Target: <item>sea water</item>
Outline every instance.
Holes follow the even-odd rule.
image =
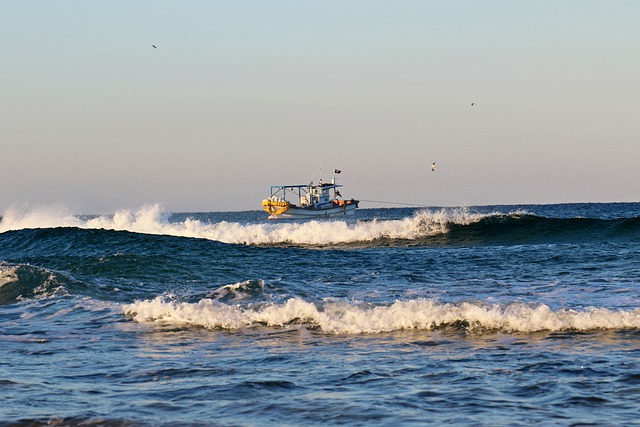
[[[215,425],[220,426],[395,425],[640,426],[640,203],[445,208],[361,209],[350,220],[296,221],[268,220],[262,211],[170,214],[156,206],[89,217],[48,209],[7,209],[0,226],[0,425]]]

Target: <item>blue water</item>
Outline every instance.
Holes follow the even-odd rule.
[[[640,423],[640,203],[618,203],[414,209],[362,209],[349,221],[269,221],[262,212],[166,214],[157,205],[103,216],[82,216],[60,211],[8,209],[0,225],[0,425],[213,425],[226,426],[387,425],[632,426]]]

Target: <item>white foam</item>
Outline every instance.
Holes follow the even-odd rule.
[[[170,215],[162,212],[160,205],[148,205],[136,211],[122,210],[112,215],[106,215],[86,220],[82,220],[63,211],[52,209],[37,209],[29,211],[9,209],[0,223],[0,232],[28,228],[46,228],[66,226],[95,229],[110,229],[140,233],[202,238],[237,244],[279,244],[283,243],[315,245],[321,245],[371,241],[379,238],[410,239],[446,232],[449,223],[467,224],[481,219],[487,215],[471,214],[466,209],[442,210],[435,212],[421,211],[410,217],[396,220],[377,220],[352,222],[340,221],[275,222],[253,224],[243,224],[232,222],[205,223],[195,219],[187,219],[181,222],[169,222]]]
[[[1,214],[2,220],[0,223],[0,232],[4,232],[12,230],[63,227],[78,227],[84,225],[82,221],[69,212],[63,207],[58,206],[36,207],[36,208],[24,205],[15,205],[8,208]]]
[[[488,305],[471,303],[443,304],[430,300],[397,301],[390,305],[375,306],[342,302],[330,302],[319,305],[297,298],[289,299],[286,303],[244,307],[237,305],[228,305],[205,298],[195,303],[177,302],[158,297],[152,300],[139,301],[123,306],[123,311],[127,317],[139,323],[160,322],[199,326],[207,328],[238,329],[259,325],[275,327],[285,327],[292,323],[303,323],[327,333],[359,334],[388,332],[411,329],[428,330],[443,326],[465,323],[469,331],[498,330],[508,332],[518,332],[553,331],[640,328],[640,309],[628,311],[615,311],[604,308],[589,308],[582,311],[570,310],[553,311],[546,305],[533,306],[520,303],[505,305]]]
[[[0,262],[0,288],[4,285],[9,283],[13,283],[18,281],[17,266],[10,266]]]
[[[251,289],[257,287],[262,291],[264,288],[264,281],[260,280],[259,281],[247,280],[246,281],[228,285],[224,285],[206,295],[207,297],[218,301],[226,299],[235,302],[239,302],[251,298]]]

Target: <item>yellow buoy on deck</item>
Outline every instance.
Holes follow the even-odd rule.
[[[279,215],[285,212],[289,208],[290,204],[288,201],[282,200],[275,201],[273,200],[266,199],[262,201],[262,206],[265,211],[271,215]]]

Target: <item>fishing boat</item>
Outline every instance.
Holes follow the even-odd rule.
[[[344,216],[353,214],[358,206],[359,201],[354,199],[344,200],[338,189],[343,186],[336,183],[335,175],[341,173],[336,168],[330,183],[323,183],[321,178],[317,185],[312,182],[308,184],[298,185],[271,186],[271,196],[262,201],[262,206],[265,211],[270,214],[269,219],[282,218],[310,218]]]

